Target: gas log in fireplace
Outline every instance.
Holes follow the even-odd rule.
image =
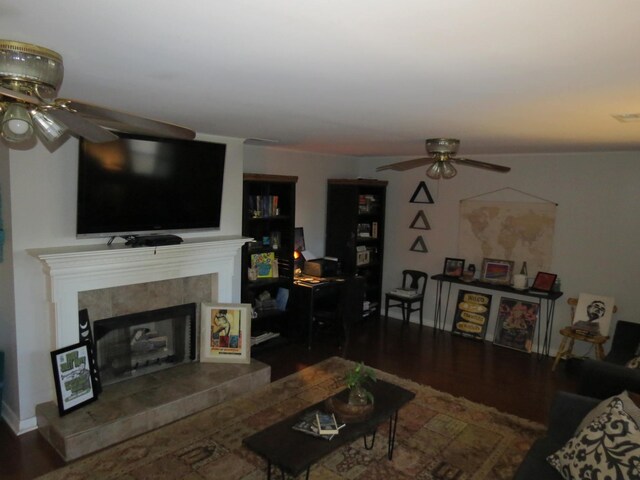
[[[182,305],[114,317],[93,322],[96,356],[102,384],[106,385],[192,361],[196,359],[196,303]]]

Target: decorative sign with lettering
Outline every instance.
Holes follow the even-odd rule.
[[[452,327],[452,333],[466,337],[479,340],[483,340],[485,336],[489,319],[492,295],[469,291],[459,290],[455,314]]]

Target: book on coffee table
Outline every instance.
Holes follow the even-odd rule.
[[[334,434],[320,434],[317,422],[317,413],[323,414],[323,412],[319,410],[313,410],[305,413],[292,427],[292,429],[302,432],[315,437],[330,440],[336,435]],[[345,424],[338,425],[338,430],[344,427],[346,425]]]
[[[318,432],[323,435],[334,435],[339,433],[339,427],[336,420],[334,415],[332,413],[316,412],[316,425],[318,428]]]

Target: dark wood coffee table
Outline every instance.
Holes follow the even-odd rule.
[[[271,465],[277,466],[281,471],[284,478],[285,473],[296,476],[306,470],[308,479],[310,466],[342,446],[351,442],[356,438],[363,436],[365,448],[370,449],[374,446],[376,428],[388,419],[389,423],[388,458],[392,460],[399,409],[415,397],[415,393],[385,381],[379,380],[369,388],[375,398],[374,411],[367,420],[356,423],[349,423],[331,440],[315,437],[295,430],[291,427],[300,419],[305,412],[315,409],[324,409],[324,401],[310,406],[304,410],[244,439],[243,443],[251,450],[267,460],[267,478],[271,479]],[[371,435],[370,445],[366,438]]]

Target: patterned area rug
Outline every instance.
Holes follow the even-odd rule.
[[[77,461],[39,478],[48,480],[61,479],[173,479],[190,480],[213,479],[237,479],[254,480],[266,478],[266,462],[242,446],[242,439],[343,389],[341,378],[351,362],[334,357],[273,383],[248,395],[224,403]],[[510,479],[533,441],[544,433],[544,426],[453,396],[377,370],[378,377],[416,392],[416,398],[400,411],[393,461],[387,459],[387,422],[380,426],[373,450],[364,450],[362,438],[341,448],[311,468],[310,479],[403,479],[426,480]]]

